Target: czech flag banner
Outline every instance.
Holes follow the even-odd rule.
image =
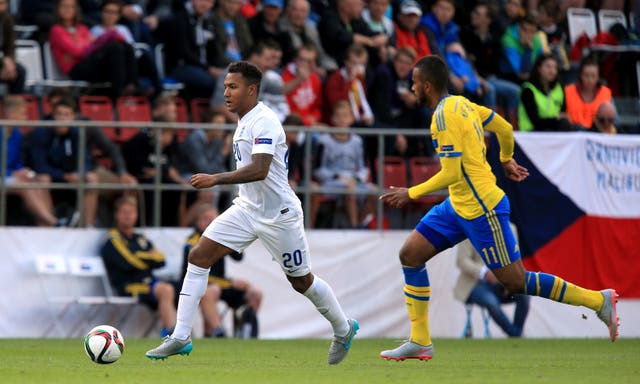
[[[578,132],[556,133],[534,132],[529,133],[515,132],[516,145],[514,159],[530,171],[530,177],[519,183],[510,181],[505,177],[498,158],[499,147],[494,134],[491,139],[487,157],[498,179],[498,183],[508,195],[511,205],[511,221],[516,224],[523,261],[529,270],[556,274],[573,283],[592,289],[615,288],[623,298],[640,298],[640,195],[640,135],[608,135]]]

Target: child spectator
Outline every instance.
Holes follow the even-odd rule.
[[[31,136],[31,144],[29,150],[30,158],[34,172],[49,175],[53,182],[78,183],[82,177],[87,185],[83,198],[83,223],[88,226],[95,226],[98,203],[98,190],[91,188],[91,184],[98,183],[98,176],[93,170],[93,160],[89,151],[85,151],[82,174],[78,168],[79,148],[87,143],[80,143],[79,129],[70,125],[77,121],[75,100],[68,98],[64,98],[52,107],[54,120],[68,122],[69,125],[53,127],[40,127],[34,130]],[[72,196],[75,198],[75,191]]]
[[[359,197],[355,192],[371,192],[376,190],[376,186],[368,182],[370,174],[369,168],[365,165],[364,148],[362,138],[358,135],[342,132],[340,131],[353,125],[354,119],[349,102],[343,100],[338,102],[334,105],[331,117],[331,123],[334,128],[332,133],[327,133],[320,136],[318,153],[319,167],[315,169],[314,174],[321,187],[326,188],[343,189],[351,193],[343,195],[341,199],[347,214],[349,222],[352,228],[366,227],[373,219],[373,214],[375,210],[376,198],[374,194]],[[314,213],[313,208],[311,218],[313,223],[317,214],[317,206]],[[364,200],[364,204],[358,204],[358,200]],[[313,196],[317,200],[319,196]]]

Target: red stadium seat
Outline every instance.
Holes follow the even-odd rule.
[[[204,98],[195,98],[191,100],[190,108],[191,106],[191,116],[193,122],[201,123],[201,115],[205,110],[210,108],[210,99]]]
[[[383,188],[388,189],[392,186],[399,187],[407,187],[407,170],[404,158],[393,156],[385,156],[383,160]],[[378,159],[376,159],[373,171],[377,174],[379,165]]]
[[[177,111],[177,122],[184,123],[189,123],[189,115],[187,105],[183,98],[175,97],[174,100],[176,105]],[[176,134],[177,138],[180,143],[183,142],[185,137],[186,137],[190,130],[186,129],[177,129]]]
[[[412,157],[410,161],[411,185],[414,186],[423,183],[432,177],[441,170],[441,166],[437,159],[429,157]],[[414,203],[420,206],[427,206],[429,208],[445,200],[446,196],[442,195],[428,195],[415,200]]]
[[[151,107],[148,98],[136,96],[124,96],[118,98],[116,106],[118,115],[118,120],[122,122],[138,122],[151,121]],[[126,142],[132,137],[140,131],[140,128],[128,127],[125,127],[116,129],[116,142]]]

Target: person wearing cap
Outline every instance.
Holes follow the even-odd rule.
[[[422,15],[422,11],[420,5],[416,2],[412,0],[407,0],[401,3],[395,26],[396,42],[396,47],[399,49],[406,47],[411,47],[417,54],[417,58],[429,55],[433,52],[430,46],[430,41],[427,35],[423,29],[419,28],[420,19]]]
[[[295,55],[295,50],[292,45],[291,38],[287,32],[281,26],[278,21],[283,12],[284,0],[262,0],[262,10],[256,14],[253,18],[249,19],[249,27],[255,43],[262,41],[272,40],[278,43],[282,50],[284,64],[290,61]]]

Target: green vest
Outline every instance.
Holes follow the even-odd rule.
[[[562,87],[558,81],[555,87],[550,91],[549,96],[545,94],[529,82],[522,83],[522,88],[529,88],[533,93],[535,102],[537,106],[538,112],[540,118],[555,118],[559,116],[564,99],[564,93]],[[520,102],[518,110],[518,115],[519,131],[533,131],[535,128],[530,120],[522,102]]]

